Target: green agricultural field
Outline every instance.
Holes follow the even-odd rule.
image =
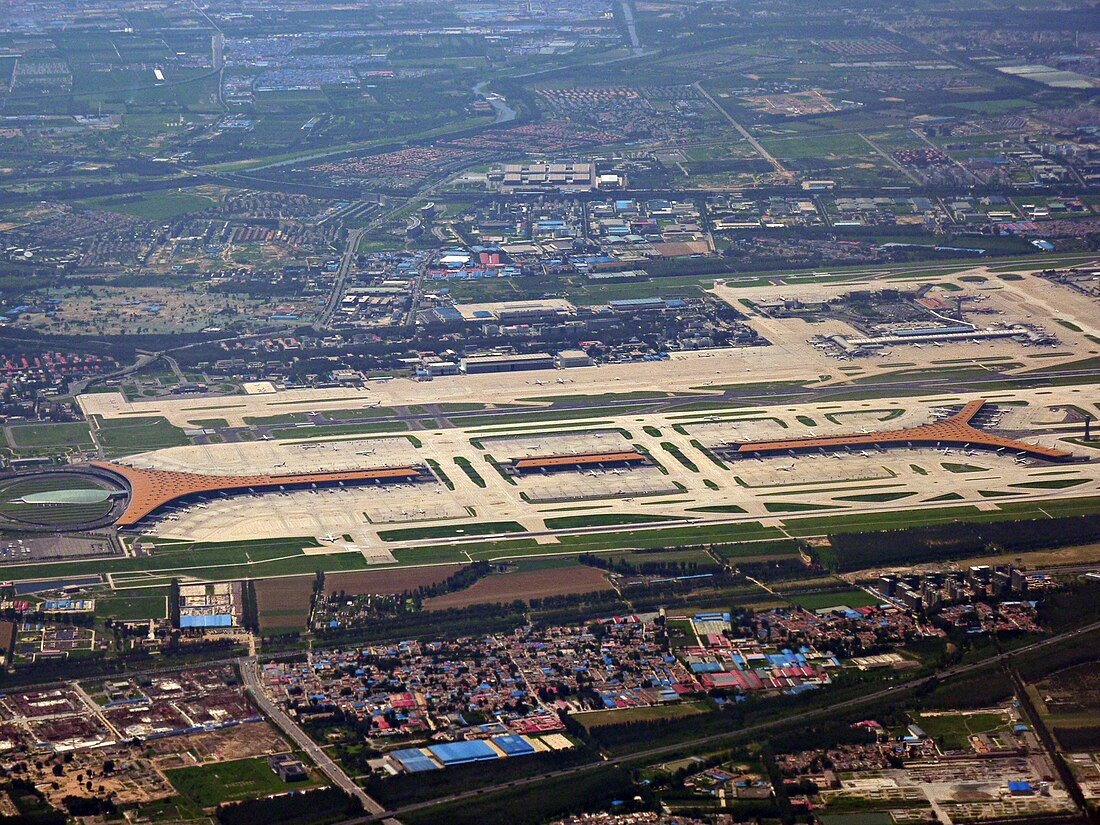
[[[269,766],[266,759],[261,757],[169,770],[165,772],[169,781],[180,793],[202,808],[212,808],[223,802],[252,798],[286,792],[288,787]],[[295,783],[293,788],[315,787],[319,783],[312,777],[305,782]]]
[[[572,717],[586,729],[608,725],[674,719],[705,713],[711,709],[706,702],[692,702],[667,705],[660,705],[645,707],[595,711],[578,714]]]

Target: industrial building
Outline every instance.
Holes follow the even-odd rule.
[[[547,353],[531,353],[527,354],[491,355],[472,356],[460,359],[460,370],[467,374],[478,374],[520,371],[538,369],[550,369],[554,367],[554,357]]]

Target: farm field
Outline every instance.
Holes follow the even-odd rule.
[[[300,632],[306,627],[309,617],[314,579],[307,577],[282,577],[258,580],[255,584],[256,602],[260,634],[276,635],[282,632]]]
[[[335,573],[325,576],[325,589],[330,593],[367,594],[394,594],[439,584],[465,567],[463,564],[439,564],[430,566]]]
[[[465,607],[476,604],[488,604],[518,600],[528,601],[532,599],[558,595],[591,593],[610,589],[610,585],[601,570],[579,565],[566,573],[559,569],[551,569],[491,575],[480,580],[465,590],[425,600],[425,610],[440,610]]]

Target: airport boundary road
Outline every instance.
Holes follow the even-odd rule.
[[[463,792],[425,802],[405,806],[395,810],[345,821],[340,825],[363,825],[455,802],[475,799],[479,796],[534,784],[547,780],[585,773],[610,766],[623,765],[677,753],[685,749],[734,741],[766,733],[771,730],[792,724],[792,718],[788,717],[763,722],[740,729],[649,749],[501,784]],[[939,673],[908,681],[879,691],[804,712],[798,715],[798,721],[812,720],[887,698],[937,681],[941,682],[998,665],[1024,654],[1070,640],[1100,628],[1100,622],[1095,622],[975,663],[955,666]]]

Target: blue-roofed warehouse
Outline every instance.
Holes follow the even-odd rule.
[[[518,735],[511,734],[494,737],[491,741],[509,757],[533,754],[535,751],[534,747]]]
[[[473,740],[429,746],[429,750],[446,766],[462,764],[478,761],[485,761],[499,758],[499,754],[483,740]]]
[[[392,752],[390,755],[402,765],[407,770],[412,773],[422,772],[434,770],[438,770],[440,767],[419,749],[415,748],[409,748]]]
[[[188,628],[205,628],[230,627],[233,625],[232,616],[228,614],[215,614],[213,615],[184,615],[180,617],[180,627],[185,629]]]

